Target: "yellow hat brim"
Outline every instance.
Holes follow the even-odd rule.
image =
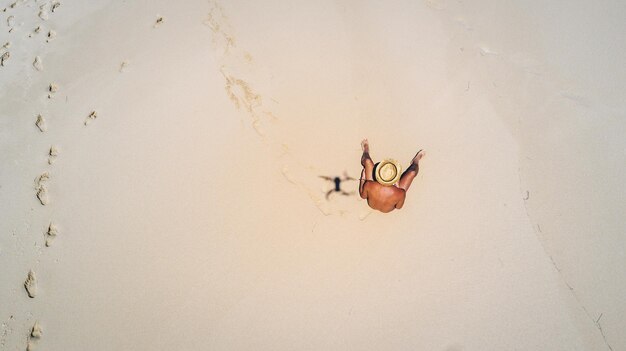
[[[401,166],[396,160],[390,159],[386,159],[376,165],[374,172],[376,181],[381,184],[387,186],[397,183],[401,176],[402,170]]]

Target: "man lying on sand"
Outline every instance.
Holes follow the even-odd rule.
[[[421,158],[425,156],[425,152],[421,150],[415,155],[406,171],[400,176],[400,167],[398,163],[392,160],[387,160],[374,164],[369,154],[369,144],[366,138],[361,143],[363,152],[361,162],[363,168],[360,180],[359,190],[361,198],[366,199],[370,207],[385,213],[402,208],[405,200],[406,194],[413,180],[418,173],[419,169],[418,163]]]

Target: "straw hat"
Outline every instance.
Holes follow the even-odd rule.
[[[400,164],[395,160],[391,159],[387,159],[375,164],[374,171],[374,179],[382,185],[389,186],[394,184],[398,181],[400,177],[402,172],[402,168]]]

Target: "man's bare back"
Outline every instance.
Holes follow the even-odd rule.
[[[383,185],[374,180],[374,164],[369,155],[369,144],[366,138],[361,143],[363,154],[361,160],[363,168],[360,181],[359,189],[360,195],[363,199],[367,199],[368,205],[374,209],[386,213],[403,207],[407,192],[413,180],[418,173],[419,169],[419,161],[426,153],[420,150],[415,156],[411,162],[411,164],[403,174],[397,184],[389,186]]]

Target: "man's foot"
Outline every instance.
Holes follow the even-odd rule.
[[[368,153],[369,153],[369,144],[368,139],[363,139],[361,143],[361,145],[363,152]]]
[[[417,165],[420,160],[425,156],[425,151],[422,150],[418,151],[418,152],[413,159],[411,163]]]

